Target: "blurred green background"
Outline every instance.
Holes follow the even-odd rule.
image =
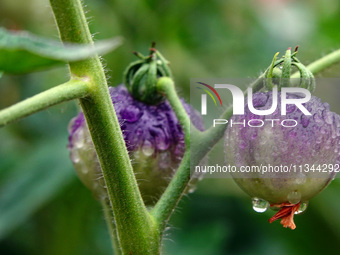
[[[227,1],[185,0],[180,1],[132,0],[128,1],[100,0],[93,1],[85,0],[90,27],[95,39],[102,39],[118,35],[125,37],[123,47],[103,57],[110,85],[121,84],[123,69],[136,58],[130,53],[134,50],[146,53],[151,41],[156,41],[158,48],[170,62],[180,95],[188,100],[190,78],[255,77],[268,66],[274,53],[300,44],[299,59],[306,64],[340,47],[340,2],[336,0],[308,0],[302,1],[276,0],[231,0]],[[99,204],[77,179],[66,150],[68,121],[78,112],[77,103],[69,102],[52,108],[0,129],[0,254],[66,254],[111,254],[111,246],[102,210]],[[205,179],[199,184],[196,192],[184,198],[170,222],[171,228],[166,231],[164,246],[166,254],[204,255],[239,254],[338,254],[338,243],[340,239],[340,205],[337,194],[340,190],[340,182],[337,178],[325,191],[312,200],[306,214],[296,217],[297,230],[284,229],[277,221],[270,225],[267,221],[274,212],[256,213],[252,210],[250,198],[246,195],[229,179]],[[57,39],[57,32],[48,0],[0,0],[0,25],[9,29],[28,30],[37,34]],[[5,75],[0,81],[0,109],[68,80],[66,65],[50,70],[17,76]],[[340,73],[340,64],[322,72],[321,77],[338,77]],[[340,90],[333,90],[334,98],[340,97]],[[340,114],[340,108],[336,109],[332,109]]]

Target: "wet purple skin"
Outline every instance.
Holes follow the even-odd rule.
[[[260,119],[266,123],[261,127],[252,127],[240,125],[228,126],[225,135],[225,145],[226,163],[240,166],[269,165],[276,166],[305,165],[339,164],[340,160],[339,154],[340,148],[340,116],[330,111],[328,103],[322,103],[320,99],[314,96],[304,105],[312,115],[308,117],[293,105],[287,105],[287,115],[281,116],[281,93],[279,92],[278,107],[273,114],[266,116],[253,115],[245,104],[245,115],[231,117],[232,122],[242,122],[243,120]],[[336,174],[330,172],[324,173],[302,173],[298,171],[287,173],[272,173],[264,175],[256,173],[250,174],[235,174],[236,181],[243,190],[253,197],[264,199],[272,203],[278,203],[291,202],[287,197],[295,191],[300,197],[299,201],[307,201],[324,189]],[[255,108],[259,110],[270,109],[272,102],[272,92],[265,93],[261,92],[253,95],[253,103]],[[298,122],[298,126],[289,128],[281,126],[280,122],[285,119],[293,119]],[[272,123],[269,119],[279,119],[273,123],[275,127],[271,127]],[[288,98],[297,98],[300,96],[290,94]],[[252,124],[256,124],[256,120]]]
[[[109,87],[110,94],[121,128],[125,142],[131,158],[134,170],[144,201],[148,204],[152,204],[161,194],[177,168],[185,152],[184,134],[175,114],[167,100],[157,105],[147,105],[132,98],[125,86],[121,85],[117,87]],[[104,186],[104,182],[95,184],[93,180],[101,176],[101,170],[89,135],[88,130],[83,113],[79,113],[71,122],[69,128],[69,143],[68,147],[71,153],[71,158],[79,176],[82,180],[95,194],[95,196],[102,196],[103,190],[98,186]],[[203,122],[198,113],[182,100],[183,105],[188,114],[192,117],[193,124],[200,130],[204,129]]]
[[[125,141],[129,151],[131,151],[143,144],[146,139],[154,145],[157,150],[166,150],[170,147],[176,145],[184,146],[184,134],[175,114],[171,108],[170,104],[166,101],[163,102],[157,105],[147,105],[132,98],[125,86],[121,85],[117,87],[109,87],[110,94],[118,119],[121,123],[121,127]],[[85,124],[85,119],[82,112],[73,120],[73,124],[70,130],[69,141],[69,147],[72,148],[72,137],[77,130]],[[195,126],[200,130],[205,130],[201,118],[197,112],[193,110],[194,117],[192,117]],[[182,100],[185,109],[189,116],[192,108]],[[174,157],[179,157],[183,156],[181,152]],[[182,151],[179,147],[178,151]]]

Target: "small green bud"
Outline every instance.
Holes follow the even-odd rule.
[[[148,104],[157,104],[164,100],[163,96],[158,93],[156,87],[157,82],[158,78],[163,77],[171,77],[171,72],[168,65],[168,61],[161,55],[161,53],[154,48],[154,42],[150,50],[149,56],[143,56],[142,54],[135,52],[135,55],[141,59],[130,64],[127,68],[124,73],[124,82],[134,99],[141,101]]]

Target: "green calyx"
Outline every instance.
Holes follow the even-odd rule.
[[[155,45],[153,42],[148,56],[141,55],[143,54],[136,52],[133,53],[140,59],[136,61],[131,63],[126,69],[124,73],[124,82],[132,96],[137,100],[141,101],[148,104],[158,104],[163,100],[163,96],[157,92],[156,86],[158,78],[163,77],[172,77],[171,72],[169,67],[169,63],[162,55],[159,51],[155,49]]]
[[[274,55],[271,65],[269,66],[264,75],[265,87],[266,89],[271,90],[274,86],[278,86],[279,91],[281,87],[298,87],[307,89],[312,92],[315,90],[315,81],[313,73],[304,65],[298,60],[296,56],[298,51],[298,45],[292,54],[289,47],[284,56],[279,59],[277,59],[279,52]],[[300,79],[292,79],[291,75],[292,71],[292,68],[296,68],[300,74]]]

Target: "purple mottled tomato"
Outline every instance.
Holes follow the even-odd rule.
[[[143,198],[147,205],[151,205],[156,202],[164,190],[174,174],[180,163],[185,151],[184,134],[175,114],[167,100],[155,105],[148,105],[133,98],[128,91],[125,86],[121,85],[117,87],[109,87],[110,95],[118,118],[128,151],[129,151],[135,175]],[[97,198],[102,199],[106,197],[105,183],[103,178],[101,168],[85,120],[83,113],[79,113],[78,116],[72,119],[69,126],[69,148],[72,160],[78,175],[82,181],[94,194]],[[203,123],[201,118],[198,113],[182,100],[182,104],[198,129],[203,130]]]
[[[232,117],[226,130],[224,146],[227,163],[248,171],[235,173],[233,177],[238,185],[253,198],[254,209],[258,211],[264,211],[268,206],[281,208],[280,212],[269,221],[282,218],[281,223],[286,227],[294,229],[293,214],[302,211],[307,202],[324,189],[335,177],[335,169],[340,160],[339,154],[340,148],[340,116],[330,111],[328,103],[322,103],[319,98],[312,96],[309,102],[302,104],[312,115],[304,115],[301,110],[293,104],[286,105],[287,115],[281,115],[281,93],[278,92],[278,107],[272,115],[258,116],[250,112],[247,105],[245,105],[245,114]],[[273,101],[272,92],[261,92],[253,94],[253,104],[256,109],[261,110],[270,109]],[[301,98],[296,94],[288,94],[287,98]]]

